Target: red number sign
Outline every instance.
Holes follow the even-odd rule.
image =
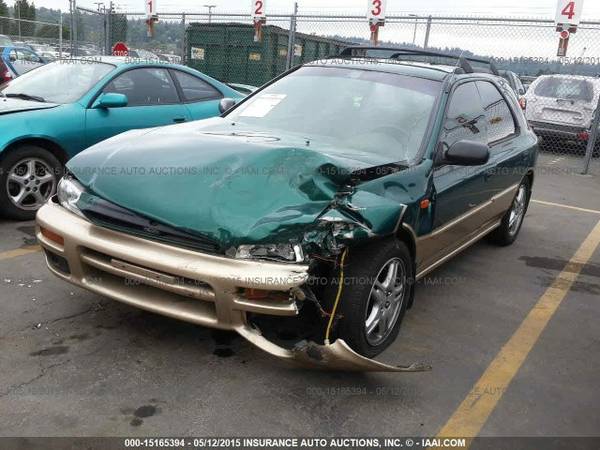
[[[261,19],[266,17],[265,10],[265,0],[253,0],[252,13],[253,20],[254,19]]]
[[[572,20],[575,15],[575,3],[574,1],[570,1],[563,9],[561,12],[562,16],[567,16],[569,20]]]
[[[375,22],[384,21],[385,19],[386,0],[368,0],[368,10],[367,17],[370,22]]]
[[[381,15],[382,9],[382,1],[380,0],[373,0],[372,4],[373,8],[371,11],[371,14],[376,17]]]
[[[583,0],[558,0],[556,15],[556,24],[576,26],[579,24],[581,17],[583,6]]]

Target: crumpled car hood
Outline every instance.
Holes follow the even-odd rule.
[[[59,105],[52,103],[44,103],[33,101],[29,101],[13,98],[0,97],[0,115],[11,113],[33,110],[48,109],[53,108],[59,106]]]
[[[353,171],[389,163],[380,156],[360,151],[345,151],[333,147],[317,146],[298,136],[272,135],[231,125],[226,119],[217,118],[197,123],[128,132],[103,142],[79,154],[68,163],[68,169],[88,188],[99,196],[120,206],[166,224],[196,232],[230,246],[247,243],[282,241],[298,236],[298,231],[315,221],[328,207]]]

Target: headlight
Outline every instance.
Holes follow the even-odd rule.
[[[83,217],[82,213],[76,205],[85,189],[71,176],[65,176],[60,181],[57,188],[57,197],[61,206],[78,215]]]
[[[237,249],[235,257],[239,259],[257,259],[274,260],[292,262],[302,262],[304,259],[304,255],[300,245],[284,244],[265,244],[263,245],[240,245]]]

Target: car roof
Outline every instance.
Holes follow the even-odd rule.
[[[444,81],[449,75],[454,74],[458,77],[473,76],[497,79],[495,75],[479,72],[464,74],[456,71],[458,66],[411,61],[395,61],[388,59],[366,58],[338,58],[334,57],[329,59],[315,61],[305,64],[305,66],[335,67],[379,71],[402,75],[424,78],[436,81]]]

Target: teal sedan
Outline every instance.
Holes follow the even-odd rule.
[[[37,211],[54,193],[64,165],[69,159],[83,150],[101,141],[128,130],[154,127],[208,118],[220,114],[219,105],[222,98],[241,99],[243,95],[222,83],[185,66],[162,63],[142,64],[118,57],[95,57],[91,58],[55,62],[34,70],[0,87],[0,213],[7,217],[22,220],[32,219]]]

